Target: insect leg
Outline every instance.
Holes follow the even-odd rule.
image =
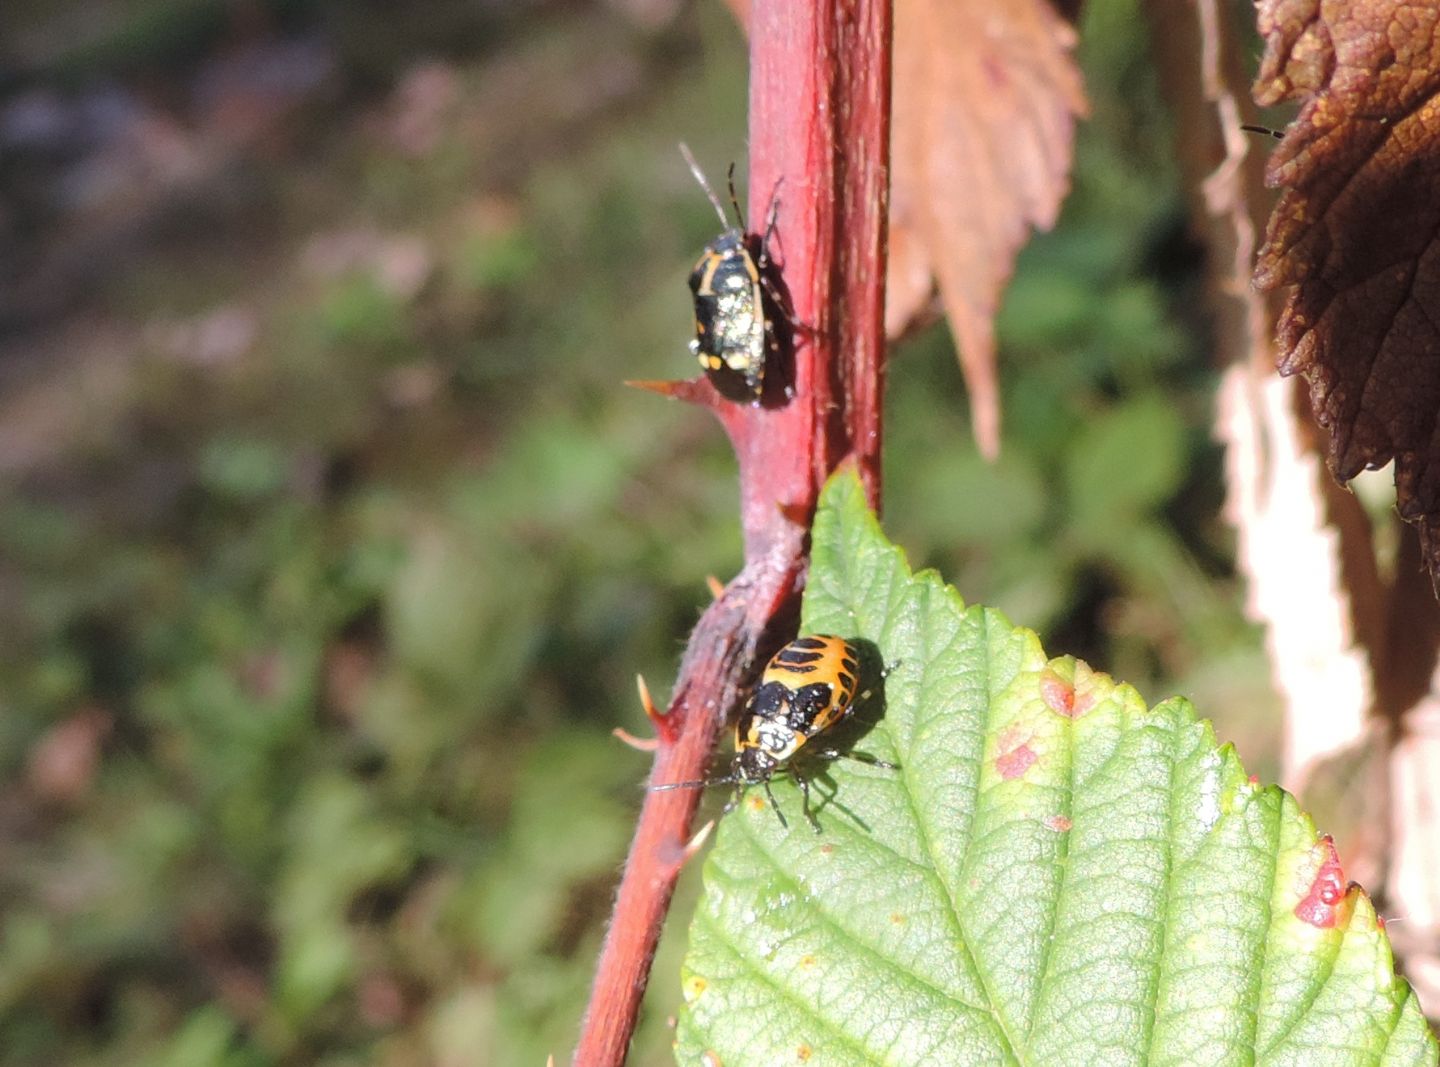
[[[766,228],[761,238],[760,255],[757,264],[762,272],[770,264],[769,249],[769,244],[776,231],[778,219],[778,212],[780,203],[778,194],[780,186],[783,181],[783,177],[777,180],[772,194],[768,211]]]
[[[898,660],[893,663],[888,665],[883,668],[877,680],[877,686],[873,686],[862,694],[861,699],[867,698],[872,695],[878,685],[883,683],[888,676],[901,667],[904,663]]]
[[[870,699],[879,687],[892,672],[896,670],[903,664],[900,660],[882,669],[875,685],[859,694],[852,704],[852,710]]]
[[[783,828],[788,829],[788,823],[783,814],[772,792],[768,779],[763,782],[763,786],[770,804],[781,824]]]
[[[744,787],[743,783],[737,783],[735,788],[723,808],[721,813],[722,817],[734,810],[739,803],[744,791]]]
[[[784,297],[767,274],[762,273],[760,279],[761,284],[776,310],[781,313],[793,328],[806,334],[813,335],[818,332],[816,328],[799,319],[790,309]],[[768,267],[768,263],[756,263],[763,272]],[[771,327],[767,318],[766,325],[767,332]]]
[[[802,811],[805,817],[817,834],[822,832],[821,827],[810,808],[810,791],[808,781],[802,777],[796,776],[794,780],[802,793]]]
[[[858,751],[847,752],[834,749],[823,749],[814,753],[814,758],[830,761],[845,759],[879,768],[896,770],[901,769],[899,765],[878,758],[869,753]]]

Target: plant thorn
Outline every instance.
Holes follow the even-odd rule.
[[[713,818],[704,824],[691,838],[683,848],[682,864],[689,861],[704,845],[713,831],[716,824]]]
[[[643,676],[637,673],[636,680],[639,696],[643,709],[650,720],[660,726],[663,715],[656,707]]]
[[[658,738],[642,738],[632,734],[622,727],[616,727],[611,730],[613,736],[631,748],[644,752],[655,752],[660,744]]]

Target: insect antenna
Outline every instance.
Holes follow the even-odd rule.
[[[1241,124],[1240,129],[1246,132],[1268,135],[1277,139],[1281,139],[1285,136],[1283,131],[1260,125],[1250,124]]]
[[[736,775],[732,774],[714,778],[693,780],[646,786],[648,791],[664,791],[685,788],[701,788],[724,784],[735,784],[738,780]]]
[[[727,230],[731,228],[729,219],[725,216],[722,204],[709,184],[687,144],[681,141],[679,148],[692,173],[701,186],[721,221],[723,228]]]
[[[739,203],[734,180],[735,164],[732,160],[727,171],[727,183],[730,200],[742,233],[747,229],[744,215]]]

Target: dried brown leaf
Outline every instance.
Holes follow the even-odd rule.
[[[1315,418],[1330,433],[1328,465],[1341,481],[1394,459],[1399,511],[1419,524],[1432,579],[1440,575],[1440,96],[1440,6],[1408,0],[1261,0],[1258,23],[1267,45],[1254,96],[1262,105],[1300,99],[1301,111],[1267,167],[1266,182],[1285,191],[1271,218],[1254,274],[1262,289],[1292,285],[1279,325],[1280,369],[1307,376]]]
[[[1076,34],[1046,0],[898,0],[895,6],[890,235],[886,330],[894,338],[928,315],[937,283],[956,341],[969,392],[977,442],[988,455],[998,451],[999,425],[993,322],[1002,289],[1031,227],[1050,228],[1068,184],[1074,121],[1086,108],[1080,75],[1071,56]]]

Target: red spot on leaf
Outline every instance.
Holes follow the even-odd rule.
[[[1257,775],[1252,774],[1248,778],[1248,782],[1252,785],[1259,785],[1259,779]]]
[[[997,771],[1003,779],[1009,780],[1021,776],[1038,759],[1037,754],[1024,742],[997,757],[995,763]]]
[[[1322,929],[1334,928],[1338,920],[1338,906],[1346,897],[1347,885],[1333,840],[1325,834],[1319,841],[1324,857],[1306,896],[1295,906],[1294,913],[1302,921]]]
[[[1073,825],[1072,820],[1064,815],[1054,814],[1044,818],[1043,823],[1047,828],[1057,832],[1064,832],[1070,830]]]
[[[1068,718],[1077,717],[1074,686],[1052,671],[1047,670],[1041,675],[1040,689],[1045,703],[1053,712]]]

